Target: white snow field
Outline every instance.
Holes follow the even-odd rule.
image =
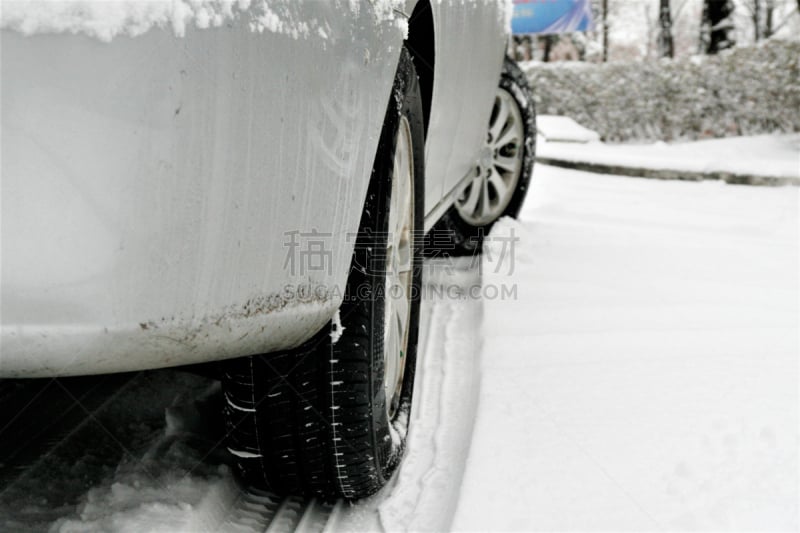
[[[396,476],[382,492],[359,504],[310,502],[239,490],[221,453],[209,453],[219,436],[205,419],[218,391],[216,383],[193,377],[167,410],[165,430],[147,437],[150,445],[133,448],[121,464],[86,491],[81,503],[49,526],[50,531],[400,531],[797,530],[798,521],[798,345],[800,341],[799,189],[619,178],[537,165],[531,192],[519,222],[504,219],[497,225],[481,263],[443,260],[428,262],[419,365],[407,456]],[[482,282],[484,298],[465,297]]]
[[[534,172],[533,186],[520,222],[505,221],[497,232],[514,232],[520,239],[514,272],[484,268],[483,284],[518,284],[518,301],[484,301],[480,396],[473,438],[453,527],[458,530],[798,530],[798,344],[800,340],[798,237],[800,192],[797,188],[765,188],[706,183],[661,182],[587,174],[539,165]]]

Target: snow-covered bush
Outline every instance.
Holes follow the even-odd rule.
[[[526,69],[537,100],[539,113],[569,116],[584,125],[599,132],[603,140],[615,142],[650,140],[692,139],[778,132],[800,132],[800,42],[771,40],[757,46],[734,49],[716,56],[697,56],[685,60],[596,64],[578,63],[527,64]]]

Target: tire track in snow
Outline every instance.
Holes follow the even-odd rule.
[[[231,509],[221,522],[220,530],[238,533],[258,533],[266,529],[278,511],[281,504],[280,499],[269,493],[263,493],[252,489],[239,494]]]
[[[421,314],[420,347],[410,430],[404,461],[390,484],[373,497],[343,509],[341,514],[331,519],[332,529],[340,531],[448,530],[458,501],[460,484],[471,440],[479,384],[478,365],[483,301],[465,298],[469,286],[481,284],[480,267],[468,257],[425,261],[425,288]]]
[[[448,530],[457,505],[464,466],[469,451],[479,388],[478,359],[480,352],[480,331],[482,320],[482,304],[480,300],[445,297],[443,301],[431,301],[431,308],[445,320],[431,321],[431,327],[439,326],[439,339],[432,337],[426,344],[426,365],[439,366],[438,379],[426,381],[426,386],[433,381],[432,396],[436,398],[438,407],[435,426],[428,418],[419,420],[422,434],[431,438],[433,451],[427,470],[417,484],[420,489],[413,509],[406,509],[407,520],[403,520],[404,527],[413,530]],[[459,262],[451,262],[446,265],[456,270],[451,275],[435,276],[433,283],[445,288],[456,286],[465,294],[469,286],[482,283],[478,265],[471,265],[471,257]]]

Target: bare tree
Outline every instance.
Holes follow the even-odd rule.
[[[659,52],[661,57],[674,57],[674,45],[672,31],[672,21],[670,0],[660,0],[659,19]]]
[[[708,54],[715,54],[720,51],[734,46],[735,42],[733,37],[734,29],[733,16],[734,8],[732,0],[704,0],[702,16],[701,31],[701,51]]]
[[[789,21],[796,13],[793,0],[741,0],[741,4],[745,7],[748,17],[752,23],[754,41],[758,41],[764,38],[768,38],[774,35],[789,22]],[[797,0],[797,11],[800,11],[800,0]]]
[[[762,0],[745,0],[743,3],[748,11],[753,27],[753,31],[754,41],[758,42],[761,38],[762,34],[761,29],[762,24],[761,15]]]
[[[656,24],[655,20],[651,15],[651,4],[643,4],[646,24],[646,58],[651,59],[653,52],[653,46],[656,41]]]
[[[772,36],[774,32],[773,26],[774,20],[775,4],[775,0],[765,0],[765,19],[764,34],[764,38],[768,38]]]
[[[761,0],[752,0],[752,12],[751,12],[754,28],[754,39],[756,42],[760,40],[761,36]]]
[[[602,61],[607,63],[608,57],[608,37],[609,33],[608,20],[608,0],[602,0],[602,36],[603,34],[602,43]]]
[[[610,5],[609,7],[610,0],[590,0],[593,22],[594,20],[593,30],[590,34],[590,39],[598,48],[591,47],[595,50],[599,50],[599,59],[603,62],[608,61],[609,51]]]
[[[764,37],[770,37],[774,35],[790,21],[795,14],[800,14],[800,0],[797,0],[797,11],[790,5],[792,0],[767,0],[767,17],[766,26],[764,29]]]
[[[543,36],[544,47],[543,48],[543,62],[550,62],[552,49],[554,45],[558,42],[559,36],[555,34],[549,34]]]

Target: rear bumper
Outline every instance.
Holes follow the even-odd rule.
[[[331,298],[293,302],[281,308],[271,308],[269,303],[262,309],[241,309],[198,318],[166,317],[135,324],[124,324],[107,327],[96,325],[42,325],[2,326],[2,353],[0,357],[0,374],[4,377],[39,377],[107,373],[198,363],[258,353],[263,353],[298,345],[322,327],[338,308],[339,302]],[[281,297],[276,292],[262,301],[279,301]]]
[[[324,3],[296,3],[298,21],[313,16],[326,21],[327,35],[297,39],[276,33],[253,33],[244,19],[220,28],[188,31],[184,39],[157,28],[135,38],[117,37],[110,44],[70,34],[25,36],[0,31],[2,42],[2,283],[0,287],[0,377],[49,376],[124,371],[193,363],[290,348],[313,336],[338,309],[353,247],[347,234],[356,232],[403,34],[391,20],[376,25],[370,11],[336,13]],[[321,231],[325,255],[317,269],[294,264],[287,243],[292,232]]]

